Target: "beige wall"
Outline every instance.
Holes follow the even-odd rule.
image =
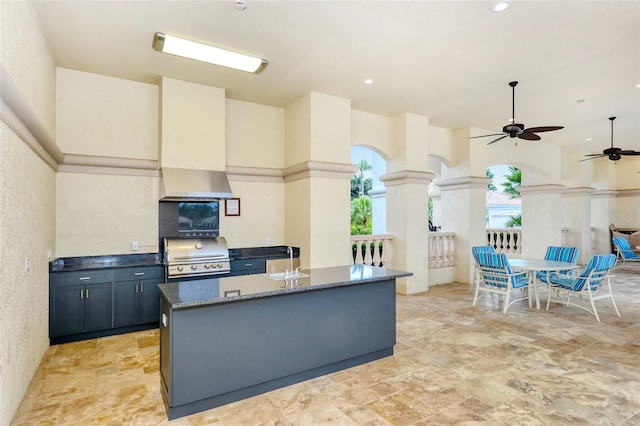
[[[55,67],[38,24],[37,17],[30,2],[4,2],[0,3],[0,65],[3,79],[11,79],[16,90],[14,99],[5,99],[7,92],[1,91],[2,100],[0,130],[0,236],[0,268],[2,275],[0,282],[0,417],[0,424],[5,425],[10,423],[48,346],[48,265],[47,250],[55,248],[55,171],[30,149],[25,139],[37,143],[32,133],[36,133],[52,139],[55,134]],[[28,123],[21,122],[20,118],[7,109],[7,103],[20,104],[20,112],[28,113]],[[26,257],[30,263],[29,271],[24,270]]]
[[[161,150],[160,159],[162,167],[188,168],[206,170],[225,170],[225,93],[224,89],[207,86],[163,77],[161,89]]]
[[[220,223],[221,235],[225,237],[230,248],[282,245],[287,243],[284,238],[284,187],[283,182],[230,181],[234,197],[240,198],[241,216],[224,216],[224,202],[221,200]]]
[[[284,109],[258,104],[227,99],[226,104],[226,165],[231,166],[238,166],[283,169],[284,165]]]
[[[134,253],[131,248],[131,242],[138,242],[139,249],[136,253],[158,252],[158,208],[157,177],[79,173],[59,172],[57,175],[56,224],[57,257]]]
[[[63,166],[57,175],[56,224],[56,257],[133,253],[130,243],[138,241],[139,249],[134,253],[158,252],[158,180],[150,171],[113,168]],[[58,143],[65,154],[99,157],[115,157],[125,159],[158,160],[159,90],[157,86],[94,74],[59,68],[57,77]]]
[[[57,143],[64,154],[73,154],[155,160],[158,160],[158,86],[61,68],[57,68]]]

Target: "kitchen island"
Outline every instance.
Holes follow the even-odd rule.
[[[229,403],[312,378],[392,355],[396,337],[395,280],[412,273],[362,265],[303,270],[304,277],[288,280],[275,280],[264,274],[200,280],[161,284],[160,367],[163,397],[169,420]]]

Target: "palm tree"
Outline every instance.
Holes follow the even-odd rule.
[[[361,188],[360,195],[362,196],[366,195],[365,192],[365,184],[364,171],[368,171],[372,170],[372,167],[366,160],[362,159],[358,165],[359,170],[360,174],[360,182]]]
[[[511,199],[517,199],[521,198],[519,190],[521,183],[521,170],[516,167],[512,166],[508,166],[510,174],[503,176],[508,180],[502,184],[504,190],[503,192],[511,197]]]
[[[485,177],[492,179],[495,177],[494,173],[490,170],[492,169],[487,168],[485,172]],[[497,192],[497,189],[493,183],[489,183],[487,187],[487,190]]]
[[[521,226],[522,218],[520,214],[514,216],[510,216],[508,221],[505,223],[505,227],[508,228],[520,228]]]
[[[352,200],[351,205],[351,235],[367,235],[371,234],[372,226],[371,215],[372,217],[372,211],[371,198],[368,196],[362,196]]]

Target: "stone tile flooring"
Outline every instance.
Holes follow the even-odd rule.
[[[168,422],[161,397],[158,367],[158,331],[154,330],[54,346],[47,351],[12,424],[73,425],[105,424],[156,425],[315,425],[326,424],[349,425],[553,425],[576,424],[603,425],[640,425],[640,271],[627,268],[612,279],[615,298],[622,315],[619,319],[604,300],[599,303],[600,323],[589,313],[577,308],[552,304],[550,311],[529,309],[526,302],[516,302],[504,316],[497,300],[486,296],[473,308],[468,285],[455,283],[433,287],[425,294],[397,297],[397,343],[394,356],[273,391],[239,402]]]

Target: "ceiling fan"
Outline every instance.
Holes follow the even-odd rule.
[[[529,140],[539,140],[542,138],[535,133],[545,132],[563,129],[563,126],[549,126],[525,128],[525,124],[516,123],[515,118],[515,87],[518,83],[518,81],[513,81],[508,84],[512,87],[512,115],[511,124],[504,126],[501,133],[470,137],[470,139],[477,138],[495,136],[501,136],[486,144],[488,145],[492,144],[507,137]]]
[[[617,117],[608,117],[611,122],[611,147],[603,150],[601,154],[588,154],[584,156],[589,157],[579,161],[579,162],[591,160],[598,158],[607,157],[610,159],[608,160],[616,161],[620,160],[623,155],[640,155],[640,151],[630,150],[624,150],[620,148],[613,147],[613,122]]]

